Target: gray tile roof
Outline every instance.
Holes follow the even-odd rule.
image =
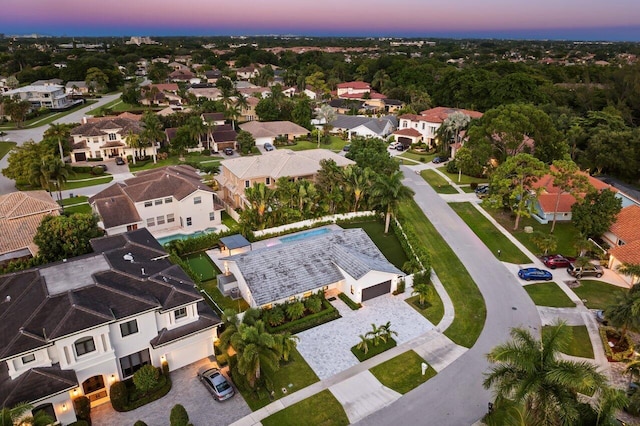
[[[398,124],[396,116],[386,116],[377,118],[343,115],[337,115],[336,119],[331,124],[334,128],[353,129],[360,126],[364,126],[368,128],[376,134],[383,135],[386,126],[390,123],[395,128]]]
[[[362,229],[347,229],[309,237],[301,240],[284,243],[251,251],[225,258],[236,263],[250,290],[256,304],[262,305],[298,294],[318,289],[345,279],[341,269],[354,278],[359,279],[372,270],[401,275],[405,274],[387,261],[385,257]]]
[[[54,394],[75,388],[79,384],[74,370],[61,370],[58,363],[50,367],[34,368],[23,374],[14,380],[11,380],[6,369],[0,372],[0,403],[2,407],[11,407],[26,401],[35,401]]]

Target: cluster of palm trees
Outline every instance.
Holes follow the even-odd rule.
[[[11,407],[3,407],[0,411],[0,426],[11,426],[15,425],[34,426],[46,426],[54,423],[55,419],[42,410],[40,410],[30,415],[34,407],[26,402],[17,404]]]
[[[234,380],[239,385],[254,389],[264,386],[269,390],[273,390],[272,381],[273,374],[279,369],[281,361],[288,362],[290,354],[296,347],[299,338],[288,332],[273,334],[268,332],[266,324],[260,319],[261,311],[256,309],[248,309],[244,314],[241,321],[234,310],[225,310],[223,317],[225,330],[219,337],[219,346],[229,354],[231,347],[237,354],[229,359]]]
[[[244,210],[241,215],[242,225],[247,229],[263,229],[297,221],[331,214],[360,211],[368,209],[377,209],[385,213],[385,233],[388,232],[391,215],[395,213],[400,202],[410,199],[414,194],[412,190],[402,184],[403,174],[398,171],[389,176],[380,174],[369,168],[352,165],[340,169],[333,160],[323,160],[315,181],[301,180],[292,182],[287,178],[279,178],[274,189],[258,182],[252,187],[245,190],[246,199],[250,207]]]
[[[386,322],[388,323],[377,326],[372,323],[372,330],[364,334],[359,335],[360,341],[356,346],[356,348],[366,354],[367,354],[371,346],[378,346],[382,343],[387,343],[393,336],[399,334],[391,329],[391,322]]]
[[[496,398],[491,411],[483,421],[488,425],[616,425],[615,412],[628,404],[625,392],[608,387],[606,377],[598,371],[592,363],[571,361],[562,359],[560,353],[567,349],[571,336],[571,331],[563,322],[558,322],[543,333],[540,339],[535,338],[528,330],[517,328],[511,330],[511,340],[494,348],[487,356],[488,360],[494,364],[484,382],[484,387],[493,389]],[[584,403],[585,395],[593,395],[589,404]]]

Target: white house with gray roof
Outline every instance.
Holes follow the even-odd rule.
[[[395,131],[398,125],[397,117],[391,115],[378,118],[346,115],[339,114],[330,124],[334,133],[347,132],[349,141],[354,136],[385,138]]]
[[[283,238],[276,244],[223,258],[226,276],[234,276],[240,294],[250,306],[267,308],[274,304],[308,297],[317,292],[336,290],[345,294],[355,302],[359,303],[395,291],[399,280],[405,274],[389,262],[362,229],[331,230],[326,228],[310,231],[311,236],[291,241]],[[321,230],[326,231],[312,235]]]

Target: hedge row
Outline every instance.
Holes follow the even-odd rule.
[[[338,296],[341,300],[347,304],[352,310],[357,310],[361,308],[363,306],[359,303],[355,302],[346,295],[343,293],[339,293]]]
[[[629,359],[631,359],[634,353],[634,346],[632,341],[629,335],[625,335],[625,338],[628,348],[626,351],[620,352],[613,352],[613,349],[609,345],[609,341],[607,336],[607,332],[620,336],[620,332],[612,327],[601,327],[599,330],[603,345],[605,353],[608,359],[612,361],[623,361]]]
[[[317,313],[306,316],[297,320],[291,321],[273,328],[267,325],[267,330],[271,333],[280,333],[288,330],[292,334],[296,334],[322,324],[332,321],[341,317],[337,309],[330,304],[326,299],[323,302],[325,309]]]
[[[116,411],[123,412],[131,411],[142,406],[159,399],[166,395],[171,390],[172,384],[171,380],[168,374],[164,374],[164,366],[159,370],[163,373],[160,375],[158,385],[146,395],[130,400],[130,392],[126,383],[132,379],[128,379],[123,382],[117,381],[112,384],[110,389],[111,403],[113,407]]]
[[[409,257],[416,259],[420,262],[423,270],[430,271],[432,266],[430,254],[428,252],[420,243],[419,239],[416,235],[412,224],[408,222],[402,225],[397,221],[392,221],[391,226],[401,245]]]
[[[221,238],[227,236],[234,235],[238,233],[236,230],[230,230],[226,231],[223,231],[196,236],[181,240],[173,240],[164,245],[168,252],[172,252],[179,256],[182,256],[209,249],[219,243]]]

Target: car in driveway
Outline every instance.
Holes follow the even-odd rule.
[[[478,198],[483,198],[489,195],[489,185],[485,184],[481,185],[478,185],[474,191]]]
[[[232,397],[235,393],[234,388],[218,368],[210,368],[198,373],[198,377],[200,380],[211,394],[217,401],[223,401]]]
[[[344,146],[342,150],[342,151],[347,152],[349,151],[351,147],[350,144],[348,144]]]
[[[234,154],[234,150],[231,148],[224,148],[224,152],[226,156],[227,155],[230,156]]]
[[[544,264],[551,269],[555,269],[558,267],[568,267],[571,263],[575,261],[575,258],[570,257],[566,257],[559,254],[553,255],[547,255],[542,257],[541,259]]]
[[[125,163],[124,159],[121,157],[116,157],[115,160],[116,165],[124,165]]]
[[[595,313],[596,320],[600,323],[606,326],[607,324],[608,326],[608,322],[605,317],[605,314],[603,310],[597,310]]]
[[[592,276],[598,278],[600,278],[604,273],[602,266],[590,263],[582,266],[578,266],[573,262],[567,266],[567,272],[572,276],[579,279],[585,276]]]
[[[265,151],[273,151],[275,148],[272,144],[267,142],[267,143],[264,144],[264,147]]]
[[[105,172],[109,169],[108,168],[106,164],[97,164],[99,165],[94,166],[103,170],[103,172]]]
[[[395,149],[398,151],[405,151],[407,149],[402,143],[398,143],[400,144],[396,145]]]
[[[433,158],[432,162],[436,164],[442,163],[447,161],[449,159],[446,157],[437,156]]]
[[[549,281],[553,279],[551,272],[541,269],[533,267],[529,268],[524,268],[519,270],[518,273],[519,278],[527,281],[536,280],[544,280]]]

